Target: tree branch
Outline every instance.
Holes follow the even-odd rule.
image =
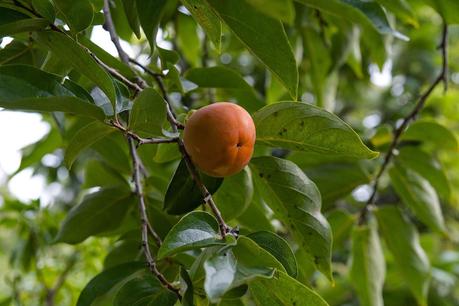
[[[443,81],[445,92],[447,88],[448,76],[448,56],[447,51],[448,29],[446,22],[444,21],[442,32],[441,42],[439,46],[441,48],[442,60],[442,67],[439,74],[428,88],[418,99],[413,110],[405,117],[399,127],[395,129],[393,139],[386,154],[382,165],[374,178],[372,186],[372,192],[370,197],[360,212],[359,220],[359,224],[363,224],[366,220],[366,218],[369,208],[375,203],[380,179],[384,173],[395,155],[395,151],[400,141],[402,135],[408,126],[410,122],[414,121],[424,106],[426,101],[437,86]]]
[[[151,144],[170,143],[175,143],[177,142],[177,138],[143,138],[131,131],[126,128],[118,122],[114,121],[110,121],[109,124],[114,127],[131,137],[137,141],[137,147],[144,144]]]
[[[109,32],[111,39],[116,48],[120,58],[124,63],[129,64],[129,57],[122,48],[120,44],[120,42],[114,26],[113,20],[110,11],[110,5],[109,0],[104,0],[103,13],[105,17],[105,21],[104,28],[105,29]]]
[[[135,191],[139,199],[139,209],[141,220],[142,247],[143,247],[149,270],[156,276],[163,286],[176,294],[179,299],[181,299],[179,289],[173,286],[158,269],[149,247],[148,238],[150,232],[159,247],[162,243],[161,239],[153,229],[148,219],[145,201],[140,176],[140,161],[134,140],[130,135],[127,136],[134,169],[134,173],[133,178],[135,187]]]

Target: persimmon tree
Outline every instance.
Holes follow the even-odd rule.
[[[4,253],[0,255],[5,277],[0,286],[1,305],[362,305],[457,305],[459,301],[459,192],[459,165],[457,137],[459,85],[459,3],[455,0],[296,0],[77,0],[0,0],[0,108],[40,113],[51,129],[43,139],[23,149],[21,165],[8,179],[29,167],[62,191],[49,202],[22,203],[5,188],[0,189],[0,224]],[[102,44],[94,33],[102,29],[112,44]],[[52,156],[57,163],[45,163],[45,156]],[[105,51],[114,46],[116,54]]]

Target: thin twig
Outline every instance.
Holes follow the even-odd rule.
[[[179,289],[172,285],[158,269],[155,261],[151,253],[148,241],[148,234],[150,233],[153,237],[159,247],[162,242],[160,238],[149,223],[147,213],[143,191],[140,176],[139,158],[134,140],[131,136],[127,136],[134,169],[134,180],[135,190],[139,200],[139,210],[141,218],[142,248],[143,247],[148,267],[152,273],[156,276],[163,286],[176,294],[179,299],[181,299]]]
[[[120,58],[124,63],[128,64],[129,62],[129,57],[122,48],[117,34],[116,33],[112,17],[110,11],[110,5],[109,0],[104,0],[103,13],[105,17],[105,22],[104,27],[109,33],[112,41],[116,48]]]
[[[448,29],[446,22],[443,25],[442,36],[440,45],[442,56],[442,67],[440,73],[429,87],[418,99],[414,108],[403,120],[399,127],[394,130],[394,137],[385,156],[383,163],[376,175],[373,181],[372,188],[372,192],[370,197],[360,212],[359,220],[359,224],[363,224],[366,220],[367,213],[371,205],[375,203],[380,180],[395,154],[395,150],[399,143],[402,135],[411,121],[416,120],[417,116],[424,106],[426,101],[437,86],[443,81],[445,90],[447,89],[448,75],[447,77],[448,69],[447,51]]]
[[[177,138],[144,138],[129,130],[123,126],[123,125],[116,121],[110,121],[109,124],[114,127],[121,131],[127,135],[133,138],[137,141],[137,146],[139,146],[145,144],[152,144],[171,143],[175,143],[177,142]]]

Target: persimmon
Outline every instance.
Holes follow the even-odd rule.
[[[243,169],[247,165],[251,158],[253,152],[256,134],[255,125],[249,113],[242,107],[233,103],[225,102],[218,102],[204,107],[194,112],[187,121],[184,130],[184,145],[193,162],[200,170],[209,175],[217,177],[225,177],[235,174]]]

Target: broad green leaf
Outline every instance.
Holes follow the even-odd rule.
[[[237,71],[221,66],[213,66],[215,67],[203,68],[194,68],[187,71],[184,77],[196,84],[201,88],[220,88],[226,91],[235,97],[239,105],[243,106],[248,112],[253,112],[264,106],[265,104],[254,89],[254,88],[247,83]]]
[[[295,18],[295,9],[292,0],[245,0],[261,12],[275,19],[278,19],[291,25],[292,25]]]
[[[82,128],[76,133],[70,141],[65,152],[65,156],[64,160],[67,167],[70,168],[75,160],[81,152],[85,149],[89,147],[99,140],[103,138],[111,133],[116,131],[115,129],[101,122],[97,121],[93,121]]]
[[[111,15],[117,35],[122,39],[126,41],[130,41],[132,37],[133,32],[130,27],[129,22],[125,13],[124,7],[122,1],[123,0],[111,0],[109,6]]]
[[[427,297],[429,285],[430,271],[430,266],[428,258],[425,252],[420,245],[418,232],[413,224],[405,218],[397,207],[393,206],[384,206],[379,208],[375,212],[379,226],[388,247],[393,256],[398,270],[403,276],[406,283],[413,293],[420,305],[427,305]]]
[[[90,280],[80,294],[76,306],[87,306],[92,304],[96,299],[109,291],[115,286],[119,283],[133,275],[135,273],[141,270],[145,270],[145,262],[129,262],[108,269],[103,271]]]
[[[459,10],[459,2],[458,2],[454,0],[426,0],[425,2],[427,3],[435,9],[446,20],[448,24],[459,24],[459,16],[457,13]]]
[[[13,41],[0,50],[0,65],[13,64],[20,64],[33,65],[35,61],[35,56],[34,58],[35,53],[33,49],[27,44],[18,40],[13,40]]]
[[[371,150],[365,146],[355,131],[347,124],[335,115],[315,106],[308,104],[296,102],[282,102],[269,105],[256,112],[253,116],[257,131],[257,143],[274,147],[281,147],[294,150],[318,152],[322,154],[337,155],[348,157],[352,157],[360,159],[377,157],[378,153]]]
[[[37,33],[38,40],[49,48],[57,57],[58,55],[64,63],[69,65],[99,86],[105,93],[114,107],[115,103],[115,97],[116,95],[113,81],[110,77],[97,63],[89,54],[87,51],[66,35],[64,34],[53,31],[48,31]]]
[[[158,252],[158,259],[173,255],[187,250],[196,249],[216,245],[222,245],[226,244],[219,233],[219,227],[215,218],[208,213],[200,211],[195,211],[186,215],[172,228],[165,238]]]
[[[136,0],[122,0],[123,5],[126,16],[130,27],[138,39],[140,39],[141,38],[140,25],[139,19],[137,13],[137,9]]]
[[[179,150],[177,145],[165,144],[158,144],[156,154],[154,155],[153,160],[158,163],[164,163],[176,160],[178,160],[181,158],[181,154]]]
[[[264,279],[260,278],[250,283],[249,287],[251,293],[254,298],[256,305],[261,306],[269,305],[272,306],[283,306],[287,305],[306,306],[328,306],[327,302],[322,299],[317,293],[302,284],[282,271],[277,271],[272,279]]]
[[[275,257],[284,267],[287,273],[292,277],[296,278],[298,273],[298,269],[296,259],[294,254],[288,243],[284,239],[277,235],[271,232],[265,231],[259,231],[248,235],[249,238],[257,243],[261,247],[267,251]]]
[[[139,249],[140,232],[135,239],[124,239],[117,245],[108,252],[104,259],[104,270],[106,270],[121,264],[138,260],[144,256],[143,249]],[[137,230],[135,233],[138,234]]]
[[[222,26],[221,22],[218,17],[213,11],[210,7],[206,0],[182,0],[183,5],[185,6],[192,15],[194,19],[198,22],[212,42],[219,53],[221,46]]]
[[[161,66],[163,70],[167,68],[167,64],[170,63],[174,65],[178,63],[180,59],[180,56],[176,51],[172,50],[165,49],[158,46],[156,48],[161,61]]]
[[[371,178],[361,163],[355,162],[351,162],[347,163],[344,162],[340,163],[327,163],[313,167],[303,168],[304,171],[312,181],[314,181],[319,189],[322,196],[323,205],[327,207],[332,204],[337,200],[348,195],[357,187],[364,184],[369,183]]]
[[[389,173],[392,185],[404,204],[408,206],[420,221],[427,225],[433,230],[442,233],[446,233],[446,230],[439,199],[435,190],[429,182],[419,174],[410,169],[405,168],[398,164],[397,164],[390,168]]]
[[[355,228],[352,234],[352,244],[350,268],[350,275],[351,281],[357,293],[361,305],[372,306],[384,306],[382,293],[386,271],[384,257],[379,237],[377,231],[375,222],[369,225],[359,226]]]
[[[214,195],[213,197],[224,219],[228,221],[238,217],[245,211],[252,201],[253,191],[253,184],[250,169],[247,167],[237,174],[229,177],[225,178],[221,186]]]
[[[144,137],[154,137],[162,135],[162,128],[163,124],[166,119],[166,106],[162,97],[152,88],[145,88],[134,101],[132,109],[130,113],[129,125],[129,129]]]
[[[161,20],[163,14],[163,10],[165,6],[167,1],[165,0],[148,1],[142,0],[136,0],[136,4],[138,17],[142,28],[145,34],[150,45],[151,53],[152,53],[156,44],[156,36],[159,24]]]
[[[87,195],[82,202],[71,209],[62,223],[55,241],[73,244],[80,243],[90,236],[100,234],[104,232],[116,229],[122,222],[129,208],[136,202],[132,195],[131,197],[129,188],[121,188],[118,187],[106,189]]]
[[[400,149],[396,159],[398,161],[404,166],[409,168],[415,171],[428,181],[436,190],[439,196],[447,200],[449,199],[451,190],[449,181],[444,170],[442,168],[438,161],[435,160],[432,156],[418,148],[409,146],[407,146]]]
[[[173,292],[169,291],[163,287],[155,276],[148,272],[133,278],[125,283],[120,289],[116,295],[114,302],[114,306],[123,306],[127,305],[136,306],[154,306],[158,305],[165,306],[173,306],[177,300],[177,296]]]
[[[177,215],[183,214],[191,211],[198,207],[199,205],[204,204],[202,193],[190,174],[186,165],[186,162],[182,159],[176,170],[168,187],[165,197],[164,204],[164,208],[168,214]],[[202,181],[211,194],[215,193],[219,188],[223,181],[223,178],[216,178],[200,173]]]
[[[227,293],[231,288],[235,288],[249,281],[259,277],[266,278],[272,277],[274,269],[285,270],[281,263],[272,255],[247,237],[240,236],[237,241],[237,245],[230,249],[224,247],[214,254],[204,262],[205,279],[204,284],[204,288],[210,301],[215,303]]]
[[[286,225],[297,240],[298,244],[307,251],[310,259],[322,273],[331,280],[331,256],[332,236],[330,226],[320,211],[321,207],[321,199],[319,191],[314,183],[292,162],[287,160],[271,157],[257,157],[252,159],[250,164],[257,189],[259,189],[264,200],[273,211],[276,216]]]
[[[448,129],[444,126],[438,123],[431,121],[424,120],[420,121],[417,121],[410,125],[410,126],[404,133],[401,138],[403,140],[409,140],[420,141],[426,144],[426,145],[435,149],[442,148],[446,150],[457,151],[458,149],[458,142],[456,136]]]
[[[234,0],[230,2],[217,0],[206,0],[215,12],[228,26],[231,30],[247,47],[280,81],[289,92],[291,97],[296,101],[298,88],[298,72],[293,52],[281,22],[271,18],[258,11],[244,0]],[[273,42],[275,42],[275,48],[273,48]]]
[[[23,110],[45,112],[61,111],[87,117],[92,117],[101,120],[105,118],[103,111],[95,105],[89,102],[76,97],[76,94],[66,87],[62,77],[47,73],[31,66],[21,65],[6,65],[0,67],[0,107],[16,110]]]
[[[35,10],[38,13],[49,21],[49,22],[54,23],[55,18],[56,14],[53,2],[50,0],[32,0],[32,5]]]
[[[9,36],[19,33],[34,31],[45,29],[49,22],[49,21],[43,18],[30,18],[14,21],[9,23],[5,23],[1,22],[0,25],[0,37]]]
[[[89,27],[92,23],[94,16],[94,10],[92,5],[89,0],[67,1],[69,0],[53,0],[54,4],[55,4],[58,11],[58,16],[61,15],[64,19],[64,20],[73,32],[80,32],[84,30]]]

